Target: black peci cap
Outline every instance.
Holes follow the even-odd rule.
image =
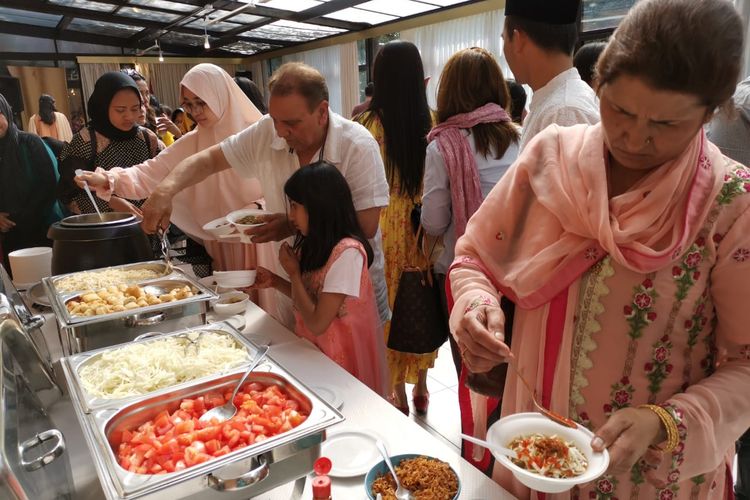
[[[537,22],[556,25],[571,24],[576,22],[581,0],[506,0],[505,11],[505,16],[515,16]]]

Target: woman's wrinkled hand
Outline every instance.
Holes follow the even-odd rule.
[[[245,234],[252,237],[252,243],[264,243],[274,241],[280,241],[285,239],[292,235],[292,232],[286,214],[278,213],[256,216],[265,223],[251,228],[243,230]]]
[[[92,191],[96,191],[100,189],[105,189],[109,186],[109,181],[106,175],[102,173],[84,171],[79,175],[75,175],[74,180],[79,188],[84,188],[84,183],[87,183],[89,187]]]
[[[143,215],[142,229],[148,234],[155,234],[158,226],[164,229],[169,227],[172,208],[172,195],[162,191],[157,188],[152,193],[141,208]]]
[[[295,251],[289,246],[287,242],[283,242],[279,251],[279,260],[282,267],[290,277],[297,277],[300,273],[299,259]]]
[[[594,451],[601,452],[606,448],[609,452],[610,460],[608,473],[614,475],[627,473],[637,461],[642,460],[646,478],[650,483],[658,486],[663,482],[654,475],[662,459],[662,453],[648,447],[665,441],[665,432],[660,419],[653,411],[643,408],[627,408],[616,411],[596,432],[591,444]]]
[[[482,305],[465,313],[459,324],[454,336],[460,350],[462,358],[468,370],[474,373],[485,373],[500,363],[507,362],[513,357],[508,345],[504,343],[504,325],[505,319],[501,307],[493,305]]]
[[[8,232],[16,226],[15,222],[14,222],[9,218],[10,214],[6,212],[0,212],[0,232],[4,233]]]

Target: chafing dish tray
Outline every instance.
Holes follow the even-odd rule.
[[[68,355],[122,343],[133,339],[143,333],[154,330],[156,326],[163,331],[168,331],[205,324],[210,300],[217,298],[216,293],[176,268],[168,273],[167,267],[163,261],[148,262],[123,265],[44,278],[43,282],[57,321],[59,337],[64,352]],[[187,286],[194,292],[192,296],[158,304],[148,305],[134,309],[91,316],[72,315],[66,306],[71,300],[75,300],[88,290],[62,291],[57,288],[65,278],[86,273],[113,271],[135,271],[139,270],[150,270],[155,272],[157,277],[122,283],[129,285],[138,285],[146,291],[157,295],[179,287]]]
[[[248,381],[279,385],[310,416],[298,426],[283,433],[177,472],[155,475],[128,472],[119,465],[116,455],[124,431],[135,429],[144,422],[154,418],[163,410],[174,411],[183,399],[199,397],[211,391],[227,391],[232,389],[244,372],[242,368],[210,380],[197,381],[166,393],[144,397],[117,408],[108,408],[85,413],[78,392],[71,390],[71,400],[82,428],[104,491],[108,499],[148,499],[181,498],[208,500],[250,498],[304,476],[310,472],[317,456],[327,428],[344,420],[343,416],[275,362],[271,356],[249,376]],[[62,364],[67,379],[71,381],[70,365]]]
[[[225,321],[189,328],[169,333],[163,333],[155,332],[142,335],[135,341],[72,355],[61,359],[61,364],[65,365],[70,375],[68,382],[71,391],[77,392],[83,411],[89,414],[92,410],[108,407],[119,407],[147,396],[153,396],[167,392],[171,392],[188,384],[210,379],[232,370],[246,366],[256,351],[256,346]],[[147,344],[156,340],[175,337],[184,339],[185,349],[184,353],[186,357],[194,356],[200,348],[201,336],[207,333],[213,333],[227,336],[248,354],[245,361],[228,369],[188,381],[164,387],[146,394],[115,398],[105,398],[91,393],[86,389],[80,374],[81,369],[101,358],[104,354],[113,353],[119,349],[138,344]]]

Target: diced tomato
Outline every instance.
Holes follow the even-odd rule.
[[[222,445],[220,441],[217,439],[213,439],[205,442],[205,446],[206,452],[213,455],[220,449]]]
[[[129,443],[133,438],[133,433],[127,430],[124,430],[122,434],[122,442],[126,442]]]
[[[219,426],[209,426],[204,428],[197,431],[196,434],[197,439],[201,440],[205,442],[213,439],[217,439],[221,434],[221,430]]]

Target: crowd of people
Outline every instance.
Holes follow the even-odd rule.
[[[610,451],[607,474],[556,498],[733,498],[731,460],[739,438],[738,498],[749,498],[750,399],[744,389],[750,381],[750,336],[742,321],[750,258],[750,80],[740,81],[743,29],[739,14],[728,0],[643,0],[634,5],[607,41],[583,45],[576,53],[580,1],[506,0],[502,52],[515,80],[507,80],[496,57],[484,48],[466,47],[451,56],[439,76],[435,109],[429,108],[420,49],[405,40],[386,43],[376,56],[366,98],[346,119],[329,108],[328,85],[319,71],[302,63],[285,63],[270,77],[267,103],[253,82],[206,63],[195,65],[180,82],[180,105],[171,111],[150,94],[147,80],[133,69],[101,75],[88,102],[89,123],[74,133],[50,96],[44,94],[26,132],[17,130],[9,104],[0,97],[0,232],[4,259],[10,250],[46,243],[46,228],[65,213],[89,213],[95,209],[80,189],[85,181],[97,194],[97,209],[138,212],[147,234],[176,225],[217,270],[258,269],[256,282],[249,291],[261,307],[408,415],[411,410],[405,384],[414,384],[411,401],[417,414],[429,411],[428,375],[438,352],[405,352],[388,346],[403,271],[414,266],[432,273],[457,375],[462,431],[482,438],[500,417],[533,409],[533,396],[516,374],[521,373],[545,406],[594,431],[593,449]],[[246,230],[253,243],[217,241],[202,225],[234,210],[255,205],[267,209],[262,225]],[[480,447],[463,443],[462,455],[519,498],[538,498]],[[534,91],[529,106],[524,85]]]

